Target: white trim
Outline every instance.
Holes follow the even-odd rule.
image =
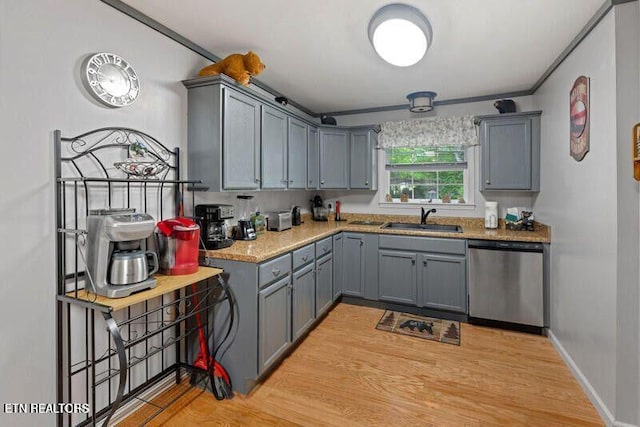
[[[408,209],[414,210],[418,207],[434,207],[445,210],[451,209],[456,210],[471,210],[475,209],[476,205],[467,203],[463,204],[455,203],[436,203],[406,202],[392,203],[384,201],[377,203],[379,207],[387,208]]]
[[[609,427],[616,426],[622,426],[623,424],[617,424],[614,417],[593,387],[577,365],[551,330],[548,331],[548,336],[551,342],[578,382],[587,396],[589,398],[603,420]]]

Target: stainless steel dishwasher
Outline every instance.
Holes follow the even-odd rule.
[[[541,333],[545,325],[545,301],[543,244],[539,243],[469,240],[469,323],[490,324]]]

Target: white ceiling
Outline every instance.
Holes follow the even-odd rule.
[[[369,43],[367,32],[368,21],[378,8],[395,0],[215,0],[124,0],[124,2],[220,57],[233,53],[252,50],[259,54],[267,68],[257,79],[315,112],[326,112],[406,104],[406,94],[416,91],[429,90],[439,93],[435,101],[495,94],[530,89],[539,78],[602,5],[605,0],[408,0],[404,2],[421,10],[433,26],[433,43],[424,59],[413,67],[401,68],[391,66],[378,57]]]

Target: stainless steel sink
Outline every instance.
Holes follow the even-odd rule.
[[[458,225],[442,224],[427,224],[405,223],[398,223],[392,222],[383,226],[382,228],[387,229],[395,229],[408,230],[423,231],[442,232],[461,233],[463,232],[462,227]]]

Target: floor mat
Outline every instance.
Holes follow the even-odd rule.
[[[437,341],[456,345],[460,345],[460,322],[435,318],[387,310],[382,316],[375,329]]]

